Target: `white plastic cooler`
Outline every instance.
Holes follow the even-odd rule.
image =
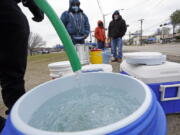
[[[155,93],[157,98],[162,106],[166,114],[167,113],[179,113],[180,111],[180,65],[179,63],[169,62],[168,61],[164,63],[165,64],[151,66],[147,65],[140,65],[128,64],[125,59],[125,61],[122,62],[121,67],[121,73],[129,75],[139,79],[146,83],[154,92]]]

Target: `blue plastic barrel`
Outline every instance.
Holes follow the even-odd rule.
[[[138,109],[131,114],[125,118],[113,124],[95,129],[87,130],[88,131],[70,132],[66,133],[62,132],[53,132],[43,131],[32,127],[27,124],[30,118],[35,110],[49,99],[62,92],[65,92],[73,87],[77,86],[77,76],[72,76],[66,77],[51,81],[41,85],[33,89],[29,92],[25,94],[22,98],[20,98],[13,108],[9,117],[8,118],[6,125],[1,135],[166,135],[166,120],[165,115],[161,107],[157,101],[154,95],[150,90],[149,87],[142,82],[134,78],[124,75],[109,73],[85,73],[81,75],[84,82],[88,82],[84,85],[88,86],[92,85],[101,84],[105,87],[108,86],[115,86],[121,88],[121,90],[127,90],[133,96],[138,97],[139,101],[142,101],[142,104],[138,108]]]

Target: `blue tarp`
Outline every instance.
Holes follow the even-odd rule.
[[[156,38],[151,37],[153,38],[149,38],[146,40],[151,41],[156,41]]]

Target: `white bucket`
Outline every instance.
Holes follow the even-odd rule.
[[[48,67],[50,72],[50,76],[52,79],[56,79],[61,77],[68,76],[73,74],[73,72],[70,65],[69,61],[61,61],[63,62],[58,62],[49,64]],[[86,73],[87,72],[101,72],[112,73],[112,66],[109,64],[89,64],[91,65],[86,65],[82,67],[82,72]]]
[[[79,57],[80,61],[82,65],[89,64],[89,46],[81,44],[77,44],[76,47],[77,53]]]
[[[59,78],[63,76],[66,76],[74,74],[73,73],[71,66],[69,61],[61,61],[63,62],[58,62],[49,64],[48,66],[50,73],[50,77],[53,79]]]

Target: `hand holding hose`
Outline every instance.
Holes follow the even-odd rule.
[[[35,3],[33,0],[22,0],[22,2],[24,6],[29,8],[29,9],[33,15],[34,17],[32,19],[33,21],[40,22],[44,19],[44,15],[43,11],[39,8],[38,9],[38,5],[37,7]]]

